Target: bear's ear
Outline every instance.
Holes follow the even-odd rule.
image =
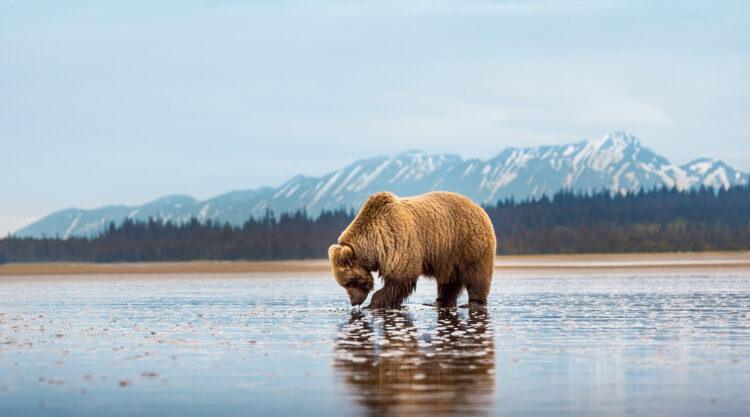
[[[354,254],[353,249],[349,246],[342,246],[337,260],[340,266],[348,266],[352,264],[354,260]]]
[[[342,266],[347,266],[353,262],[354,258],[354,252],[350,246],[343,246],[335,244],[329,248],[329,259],[333,260],[337,265]]]
[[[349,246],[342,246],[342,248],[339,254],[339,261],[342,266],[344,265],[348,265],[352,263],[354,259],[354,254],[353,249]]]
[[[338,250],[339,251],[341,248],[341,246],[337,244],[334,244],[329,247],[328,252],[329,259],[333,260]]]

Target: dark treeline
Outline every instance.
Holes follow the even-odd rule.
[[[151,220],[147,222],[135,222],[129,219],[117,227],[112,222],[106,231],[94,238],[42,239],[9,237],[0,240],[0,262],[66,261],[115,262],[159,261],[177,261],[207,259],[222,260],[269,260],[319,258],[327,255],[327,250],[331,243],[335,243],[340,233],[353,219],[354,213],[340,210],[322,213],[315,221],[303,212],[281,215],[278,219],[270,211],[262,219],[250,219],[239,227],[209,221],[201,222],[194,220],[181,224]]]
[[[545,198],[514,204],[512,200],[499,203],[493,207],[486,207],[498,236],[500,253],[511,254],[556,253],[597,253],[738,250],[750,250],[750,186],[738,186],[717,192],[704,188],[681,192],[674,189],[663,189],[613,196],[608,193],[583,196],[565,192],[556,194],[552,199]]]
[[[750,250],[750,187],[742,186],[716,192],[707,188],[683,192],[666,189],[612,196],[608,193],[585,195],[562,192],[548,198],[518,202],[507,200],[485,208],[493,222],[498,239],[498,252],[502,254],[637,252],[725,250]],[[270,212],[263,218],[249,220],[241,226],[195,221],[180,224],[156,221],[138,222],[127,220],[118,226],[111,224],[107,230],[95,238],[41,239],[8,237],[0,240],[0,262],[88,261],[93,262],[176,261],[205,259],[228,260],[266,260],[319,258],[327,256],[327,249],[355,216],[351,211],[338,210],[323,213],[314,220],[302,212],[275,216]]]

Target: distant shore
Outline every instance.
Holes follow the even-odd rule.
[[[0,276],[63,275],[193,274],[220,273],[239,273],[324,272],[331,269],[326,259],[311,260],[261,261],[201,261],[179,262],[127,263],[17,263],[0,265]],[[498,256],[495,263],[496,269],[529,270],[587,270],[644,268],[649,269],[724,268],[735,268],[750,269],[750,252],[698,252],[700,253],[608,254],[538,255],[510,255]]]

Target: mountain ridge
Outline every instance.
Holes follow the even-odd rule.
[[[640,188],[675,187],[682,190],[703,185],[716,189],[749,183],[750,175],[717,159],[698,158],[680,166],[672,164],[664,157],[653,152],[634,136],[618,130],[595,139],[566,144],[522,148],[509,146],[490,159],[469,158],[465,160],[454,154],[430,154],[417,150],[409,150],[392,157],[382,156],[360,159],[342,168],[317,177],[298,174],[276,188],[266,186],[253,189],[230,191],[202,201],[186,195],[168,195],[139,206],[113,205],[87,210],[72,208],[57,211],[13,233],[17,237],[55,237],[92,236],[104,230],[110,222],[120,223],[126,219],[183,222],[193,218],[240,225],[249,218],[263,216],[270,209],[276,214],[304,209],[309,215],[316,216],[322,211],[343,208],[358,209],[371,193],[387,190],[401,196],[415,195],[434,190],[458,191],[480,204],[490,204],[504,198],[537,198],[563,190],[589,193],[601,190],[616,192],[634,191]]]

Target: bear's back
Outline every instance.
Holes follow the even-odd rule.
[[[436,260],[440,258],[460,258],[465,261],[478,257],[484,257],[488,251],[494,253],[496,244],[494,232],[491,222],[485,211],[465,196],[455,193],[438,191],[424,194],[418,196],[399,199],[398,203],[412,213],[423,249],[429,257]]]

